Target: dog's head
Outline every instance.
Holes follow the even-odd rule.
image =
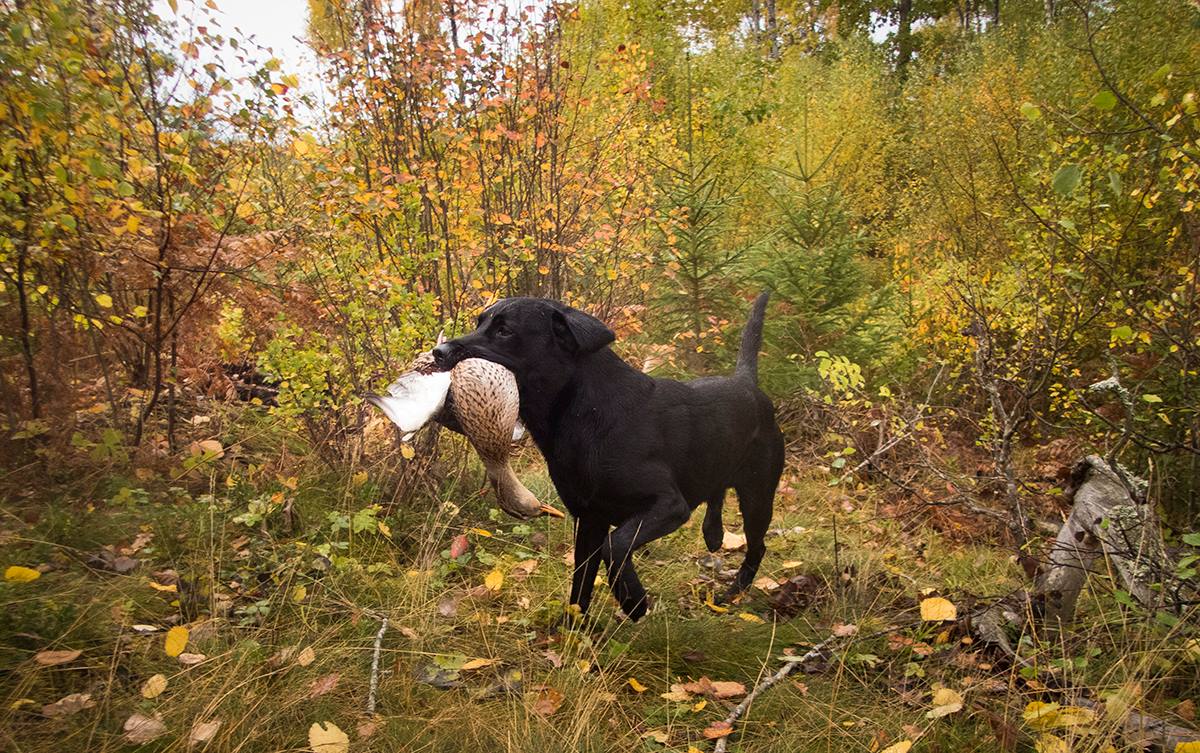
[[[536,370],[543,370],[552,364],[567,365],[610,344],[615,338],[615,334],[597,318],[576,309],[551,300],[521,297],[504,299],[487,308],[478,318],[476,329],[467,335],[438,345],[431,352],[439,368],[447,369],[467,358],[479,358],[503,365],[518,377]]]

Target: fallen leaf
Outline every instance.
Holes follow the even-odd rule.
[[[152,676],[145,681],[141,688],[141,695],[147,699],[152,699],[164,692],[168,685],[168,680],[165,675],[160,673]]]
[[[926,718],[933,719],[943,717],[961,710],[964,702],[963,697],[955,690],[943,687],[934,691],[932,701],[933,708],[926,714]]]
[[[189,447],[190,453],[194,456],[209,454],[216,458],[220,458],[224,456],[224,448],[220,441],[210,439],[194,442]]]
[[[719,614],[723,614],[729,611],[727,607],[716,604],[713,600],[712,596],[709,596],[704,603],[712,612]]]
[[[737,615],[742,620],[755,624],[761,624],[765,621],[760,617],[754,614],[746,612],[742,612]]]
[[[189,745],[195,745],[207,743],[215,736],[222,724],[222,720],[210,720],[212,721],[202,722],[198,721],[194,723],[188,739]]]
[[[494,569],[485,576],[484,585],[488,591],[495,592],[499,591],[504,581],[504,574],[498,569]]]
[[[660,694],[660,697],[673,702],[690,702],[692,699],[692,695],[684,690],[677,684],[672,684],[670,692]]]
[[[857,625],[851,624],[845,624],[839,623],[832,626],[831,633],[837,637],[849,637],[858,633],[858,629]]]
[[[462,670],[472,670],[491,666],[499,662],[495,659],[474,658],[464,663],[460,668]]]
[[[1035,740],[1034,747],[1037,753],[1071,753],[1071,749],[1068,743],[1064,740],[1054,735],[1043,733]],[[1176,751],[1180,749],[1177,746]]]
[[[716,721],[703,730],[704,737],[708,739],[718,739],[730,735],[733,731],[732,725],[723,721]]]
[[[316,657],[314,649],[310,646],[307,646],[300,651],[296,658],[296,663],[302,667],[306,667],[313,663]]]
[[[160,592],[166,592],[177,593],[178,589],[177,584],[168,584],[164,585],[154,581],[151,581],[147,584],[153,589]]]
[[[460,557],[469,550],[469,539],[465,534],[461,534],[452,539],[449,549],[449,555],[451,559],[456,559]]]
[[[521,581],[525,579],[534,572],[535,572],[539,564],[537,559],[526,559],[514,565],[510,570],[510,574],[514,580]]]
[[[921,619],[926,622],[943,621],[953,621],[957,619],[957,611],[955,605],[947,599],[940,597],[932,597],[921,600],[920,605],[920,611]]]
[[[697,713],[703,710],[707,706],[708,702],[707,700],[701,700],[695,704],[691,708],[692,712]]]
[[[161,628],[157,626],[145,624],[135,624],[130,627],[135,633],[144,634],[149,634],[161,631]]]
[[[731,551],[738,550],[744,548],[746,544],[746,537],[742,534],[730,531],[724,531],[721,547],[722,550]]]
[[[181,663],[188,666],[195,665],[201,663],[207,659],[206,655],[198,653],[189,653],[185,652],[178,655],[177,659]]]
[[[1195,704],[1193,700],[1189,699],[1181,702],[1175,707],[1175,713],[1181,718],[1187,721],[1194,721],[1196,714]]]
[[[324,676],[313,681],[310,685],[308,696],[309,699],[313,699],[325,694],[335,689],[340,680],[340,673],[335,672]]]
[[[766,576],[761,576],[753,581],[753,585],[763,591],[768,593],[778,589],[781,586],[777,579]]]
[[[560,655],[554,649],[549,649],[544,654],[545,658],[551,663],[554,668],[561,668],[563,665],[563,661]]]
[[[349,746],[348,736],[332,722],[313,723],[308,732],[310,748],[314,753],[347,753]]]
[[[123,725],[124,739],[130,743],[141,744],[150,742],[164,735],[168,730],[159,718],[147,716],[136,712],[128,718]]]
[[[95,703],[91,698],[91,693],[74,693],[66,696],[51,704],[44,705],[41,710],[43,715],[50,718],[72,715],[84,709],[95,707]]]
[[[358,738],[363,740],[368,739],[374,735],[378,728],[378,721],[371,719],[362,722],[357,726],[356,731]]]
[[[56,651],[42,651],[35,654],[34,659],[38,664],[45,666],[51,666],[63,664],[73,661],[82,654],[82,650],[58,650]]]
[[[541,716],[548,716],[554,714],[560,707],[563,702],[564,698],[563,694],[557,690],[551,687],[544,687],[540,692],[532,707],[532,712]]]
[[[172,657],[176,657],[180,655],[187,644],[189,635],[187,628],[180,626],[174,626],[168,631],[165,638],[164,649],[167,655]]]
[[[713,697],[719,700],[738,697],[746,694],[746,689],[744,685],[740,683],[731,681],[715,681],[710,683],[712,689],[711,693]]]
[[[628,680],[628,685],[637,693],[642,693],[646,691],[647,687],[642,684],[635,677],[630,677]]]
[[[652,730],[642,734],[641,738],[644,739],[652,740],[662,745],[666,745],[669,740],[669,734],[664,730]]]
[[[902,740],[887,747],[880,751],[880,753],[907,753],[913,745],[912,740]]]
[[[15,566],[10,566],[5,570],[4,577],[6,582],[22,583],[32,581],[39,578],[41,574],[38,570],[22,566]]]

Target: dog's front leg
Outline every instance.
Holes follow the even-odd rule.
[[[577,606],[581,615],[587,612],[591,600],[595,582],[602,556],[602,550],[609,527],[606,521],[585,518],[578,518],[575,535],[574,562],[570,599],[570,604]]]
[[[644,616],[648,608],[645,590],[633,568],[632,555],[636,549],[679,528],[690,516],[691,510],[678,490],[663,495],[643,514],[625,521],[605,539],[604,546],[610,586],[623,611],[634,622]]]

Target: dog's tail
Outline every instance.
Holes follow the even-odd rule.
[[[748,320],[742,332],[741,342],[734,375],[748,380],[757,383],[757,369],[758,353],[761,347],[764,316],[770,292],[765,291],[758,296],[753,306]]]

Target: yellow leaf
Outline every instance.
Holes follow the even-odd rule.
[[[136,215],[131,215],[127,218],[125,227],[127,233],[136,234],[140,226],[141,219]]]
[[[957,611],[955,605],[945,598],[939,597],[932,597],[921,600],[920,609],[921,619],[926,622],[939,621],[952,621],[957,619]]]
[[[1183,742],[1177,743],[1173,753],[1200,753],[1200,741],[1193,741],[1191,742]]]
[[[637,693],[642,693],[646,691],[647,687],[642,684],[634,677],[629,677],[628,682],[629,686]]]
[[[903,740],[889,746],[881,751],[879,753],[907,753],[913,745],[912,740]]]
[[[761,624],[765,621],[756,615],[746,612],[742,612],[737,615],[742,620],[755,624]]]
[[[313,753],[346,753],[349,749],[349,740],[347,735],[332,722],[313,723],[308,732],[310,747]]]
[[[1035,742],[1035,750],[1039,753],[1070,753],[1070,748],[1066,741],[1053,735],[1047,734],[1041,734]]]
[[[303,157],[312,153],[312,145],[299,137],[292,142],[292,150],[295,155],[299,157]]]
[[[485,576],[484,584],[487,590],[495,592],[499,591],[504,581],[504,574],[498,569],[494,569]]]
[[[177,584],[161,584],[151,580],[148,585],[155,590],[162,592],[178,592]]]
[[[183,651],[187,644],[189,635],[187,628],[179,626],[171,627],[167,633],[165,639],[164,649],[167,655],[173,657],[179,656]]]
[[[113,298],[108,294],[103,293],[94,296],[96,303],[103,308],[111,308],[113,304]]]
[[[468,661],[459,669],[464,670],[472,670],[491,666],[497,663],[497,660],[493,659],[476,658]]]
[[[296,661],[299,666],[305,667],[311,664],[315,661],[315,650],[310,646],[306,646],[298,655]]]
[[[471,528],[471,532],[483,537],[492,537],[493,535],[490,531],[480,528]]]
[[[6,582],[22,583],[32,581],[38,579],[41,574],[38,570],[21,566],[10,566],[5,571],[4,578]]]
[[[926,718],[933,719],[943,717],[961,710],[964,702],[963,697],[955,690],[943,687],[934,691],[932,702],[933,708],[926,714]]]
[[[707,607],[714,612],[720,614],[728,613],[728,608],[723,606],[716,605],[711,596],[704,602]]]
[[[307,590],[306,586],[302,584],[297,584],[292,590],[292,600],[297,603],[303,602],[307,596]]]
[[[694,712],[699,712],[703,710],[707,705],[707,700],[701,700],[692,706],[691,709]]]
[[[146,680],[141,687],[141,695],[147,699],[152,699],[160,695],[166,689],[168,682],[166,676],[160,673],[154,675]]]
[[[407,444],[401,444],[401,454],[405,459],[410,460],[415,457],[415,450],[411,445]]]

